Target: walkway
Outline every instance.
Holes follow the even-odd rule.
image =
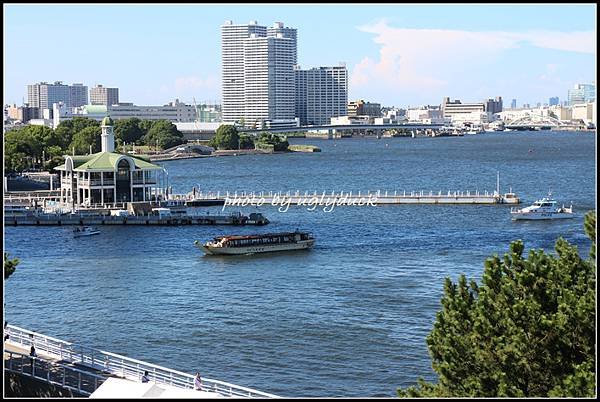
[[[8,324],[3,334],[9,334],[9,339],[4,342],[4,350],[5,370],[33,377],[39,380],[65,388],[88,396],[94,393],[108,378],[113,377],[131,381],[133,385],[139,383],[144,372],[148,371],[151,382],[165,389],[193,390],[194,375],[181,372],[123,356],[64,341]],[[278,396],[220,381],[202,377],[203,389],[207,395],[196,394],[200,397],[210,397],[208,393],[215,393],[222,397],[243,397],[278,398]],[[32,358],[28,355],[32,344],[35,348],[37,357]]]

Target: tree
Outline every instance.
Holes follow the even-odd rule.
[[[231,150],[236,149],[240,146],[240,138],[237,130],[235,126],[231,125],[221,125],[216,131],[215,137],[213,137],[209,143],[209,145],[217,149]]]
[[[276,134],[262,133],[259,138],[257,142],[258,145],[272,145],[274,151],[287,151],[289,144],[286,138],[282,139],[282,137]]]
[[[172,122],[165,120],[159,120],[154,122],[148,132],[144,135],[143,140],[146,145],[153,146],[158,145],[162,149],[173,147],[183,143],[184,142],[183,135]]]
[[[16,269],[16,267],[19,263],[19,258],[9,259],[9,254],[5,252],[4,253],[4,278],[5,280],[9,278],[14,272]]]
[[[254,149],[254,142],[253,138],[247,135],[240,135],[239,139],[240,149]]]
[[[576,248],[560,237],[555,244],[556,256],[545,254],[543,250],[531,250],[527,258],[523,258],[524,244],[519,240],[511,243],[509,252],[502,260],[496,255],[486,260],[481,286],[472,280],[468,285],[465,275],[461,275],[456,285],[447,277],[442,298],[442,309],[437,315],[433,330],[427,338],[433,368],[439,376],[438,384],[429,384],[420,378],[417,386],[397,390],[400,397],[542,397],[553,396],[574,397],[595,396],[595,210],[586,215],[585,227],[593,245],[590,251],[591,260],[582,260]]]
[[[115,138],[119,139],[123,142],[125,142],[129,144],[133,143],[137,143],[147,133],[140,128],[141,119],[136,118],[128,118],[130,119],[116,120],[114,127]]]
[[[80,132],[84,129],[88,127],[100,127],[100,122],[86,117],[75,117],[71,120],[65,120],[61,121],[55,130],[56,136],[61,140],[59,145],[69,153],[70,149],[69,149],[75,135]]]
[[[10,131],[4,134],[5,168],[6,172],[19,172],[24,170],[31,165],[31,162],[40,159],[42,155],[43,145],[39,138],[33,134],[29,126],[23,128]]]
[[[75,154],[86,154],[90,153],[90,146],[92,146],[92,153],[96,153],[101,151],[101,128],[99,127],[89,126],[76,133],[73,137],[73,139],[68,149],[75,149]]]

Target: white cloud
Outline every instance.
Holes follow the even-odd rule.
[[[450,82],[457,77],[469,79],[469,72],[477,72],[493,64],[506,50],[518,48],[525,43],[536,47],[591,54],[595,54],[596,42],[595,32],[530,31],[521,33],[492,31],[483,32],[437,29],[412,29],[391,27],[384,19],[374,24],[357,27],[361,31],[375,34],[374,42],[380,46],[378,60],[366,57],[353,67],[350,79],[350,86],[361,90],[384,89],[413,93],[428,91],[444,92]],[[549,64],[545,78],[556,73],[557,66]]]

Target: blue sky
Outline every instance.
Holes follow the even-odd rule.
[[[518,104],[546,102],[551,95],[566,99],[568,89],[576,83],[594,81],[596,74],[596,5],[430,5],[288,4],[142,5],[8,5],[4,4],[4,103],[21,103],[28,83],[61,80],[66,83],[81,82],[91,87],[97,84],[120,87],[120,101],[143,105],[164,104],[176,98],[187,102],[220,101],[220,27],[227,18],[242,24],[256,19],[259,24],[270,26],[276,20],[298,29],[298,62],[304,68],[332,65],[345,62],[350,76],[349,97],[400,106],[440,103],[443,95],[469,102],[500,95],[508,105],[516,97]]]

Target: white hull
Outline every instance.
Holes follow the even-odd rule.
[[[574,213],[556,213],[547,212],[543,213],[512,213],[512,220],[548,220],[563,219],[574,218]]]
[[[95,235],[100,234],[100,232],[98,231],[94,232],[86,233],[80,233],[74,234],[74,237],[81,237]]]
[[[214,255],[239,255],[261,253],[269,252],[284,251],[308,249],[314,245],[314,239],[309,240],[302,240],[294,243],[290,243],[266,245],[262,245],[242,247],[218,247],[202,245],[197,246],[207,254]]]

